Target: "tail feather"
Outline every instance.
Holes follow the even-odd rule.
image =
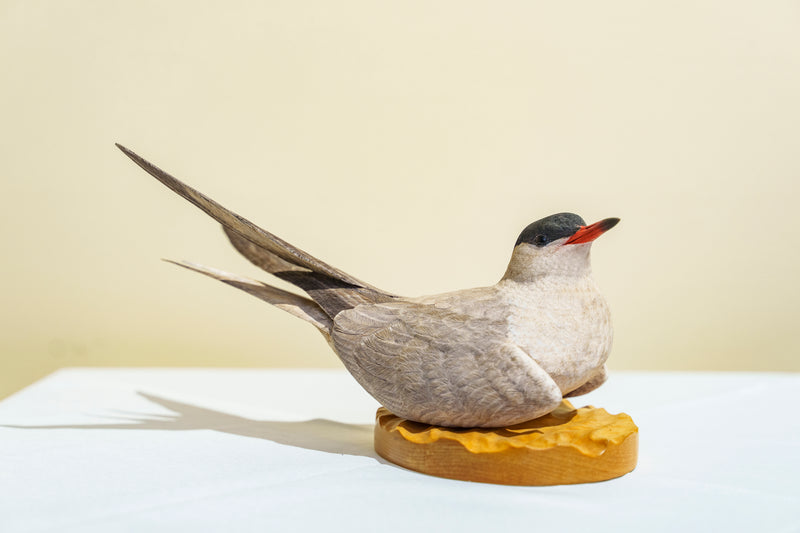
[[[357,287],[314,272],[285,271],[275,273],[275,276],[288,282],[302,289],[333,319],[340,311],[352,308],[358,305],[383,302],[391,300],[393,296],[384,294],[369,288]]]
[[[326,338],[330,338],[330,332],[333,324],[331,319],[319,305],[310,299],[292,293],[260,282],[201,265],[184,261],[165,260],[171,263],[205,275],[242,290],[312,324],[320,330]]]
[[[139,166],[166,186],[205,212],[224,226],[254,244],[258,247],[290,264],[323,274],[337,280],[356,286],[377,289],[323,262],[254,224],[248,220],[227,209],[208,197],[177,179],[131,151],[120,144],[115,144],[121,151]]]
[[[118,148],[139,166],[176,193],[196,206],[220,223],[234,248],[256,266],[293,284],[307,292],[313,301],[263,284],[190,263],[175,263],[210,276],[241,289],[314,323],[317,327],[330,329],[330,322],[340,311],[365,303],[374,303],[387,301],[396,297],[355,278],[321,261],[227,209],[203,194],[170,175],[118,143]]]
[[[279,257],[273,253],[247,239],[235,231],[223,225],[223,230],[234,248],[254,265],[269,273],[274,274],[278,272],[296,271],[309,272],[311,271],[304,267],[296,265]]]
[[[332,318],[341,311],[366,303],[376,303],[391,300],[394,296],[378,290],[364,284],[356,285],[328,276],[323,273],[315,272],[288,262],[243,237],[236,232],[223,226],[225,232],[234,248],[253,264],[283,280],[293,284],[303,290]]]

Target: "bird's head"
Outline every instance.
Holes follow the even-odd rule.
[[[620,218],[608,218],[587,226],[581,217],[572,213],[558,213],[533,222],[524,229],[517,239],[510,263],[504,279],[512,279],[520,281],[530,280],[546,275],[582,275],[588,272],[590,268],[589,253],[592,242],[619,222]]]

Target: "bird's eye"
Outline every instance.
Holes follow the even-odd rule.
[[[549,241],[548,237],[542,234],[538,234],[534,237],[533,241],[534,245],[538,247],[542,247],[549,243]]]

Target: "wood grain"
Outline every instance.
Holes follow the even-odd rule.
[[[374,450],[382,457],[405,468],[440,477],[469,481],[514,485],[550,485],[595,482],[615,478],[630,472],[636,467],[638,454],[638,428],[627,414],[609,414],[605,409],[589,406],[576,409],[566,399],[555,411],[537,419],[504,428],[448,428],[417,423],[397,417],[383,407],[376,414]]]

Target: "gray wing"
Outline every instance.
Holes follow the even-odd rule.
[[[229,240],[236,250],[256,266],[269,273],[292,271],[310,272],[310,269],[296,265],[279,257],[261,246],[255,244],[235,231],[223,225],[223,229]]]
[[[331,318],[343,310],[365,303],[373,303],[392,300],[395,296],[372,286],[312,256],[224,207],[121,145],[117,144],[118,148],[139,166],[179,195],[195,205],[223,225],[224,230],[233,246],[252,263],[266,271],[305,290],[318,306]]]
[[[225,232],[234,248],[255,265],[283,280],[293,284],[307,292],[311,297],[331,318],[343,309],[348,309],[364,303],[376,303],[392,300],[395,296],[366,285],[356,286],[293,264],[280,258],[274,254],[251,242],[232,230],[223,226]]]
[[[145,171],[175,192],[199,208],[238,236],[257,246],[252,248],[246,245],[239,247],[235,241],[234,245],[243,253],[256,250],[261,250],[262,260],[268,253],[283,261],[275,264],[288,264],[322,274],[350,285],[376,289],[344,272],[329,265],[254,224],[243,217],[227,209],[202,193],[187,185],[120,144],[115,144],[121,151]]]
[[[502,319],[471,316],[425,304],[402,301],[355,307],[336,316],[332,333],[333,346],[348,369],[362,386],[389,410],[401,417],[430,424],[460,427],[499,427],[522,422],[546,414],[559,405],[562,397],[557,385],[526,353],[505,340],[506,325]]]

